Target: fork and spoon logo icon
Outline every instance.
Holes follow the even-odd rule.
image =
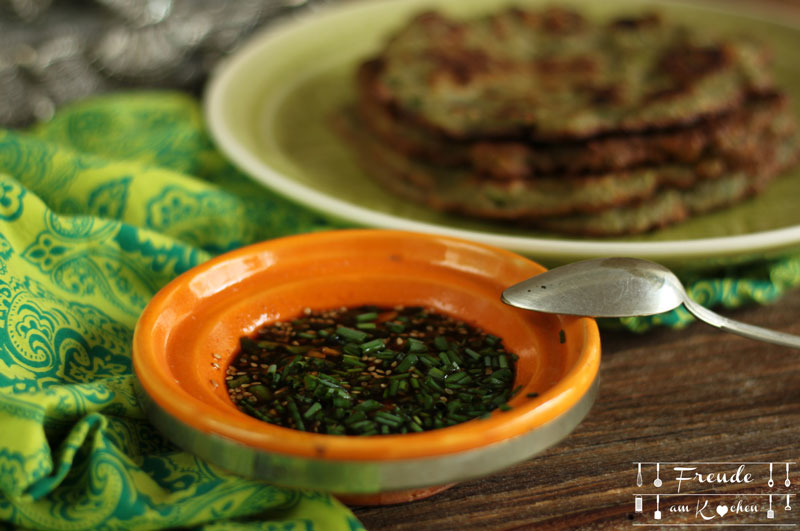
[[[773,477],[773,463],[769,463],[769,478],[767,483],[768,487],[772,488],[775,484]],[[784,486],[788,488],[792,485],[789,476],[789,463],[785,463],[786,471],[786,477],[784,482]]]

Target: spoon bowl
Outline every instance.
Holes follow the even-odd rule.
[[[509,305],[542,312],[598,317],[617,317],[653,315],[672,310],[682,305],[697,318],[715,327],[753,339],[800,349],[800,337],[755,326],[729,319],[713,312],[690,299],[679,279],[672,271],[661,265],[647,260],[623,257],[613,257],[585,260],[558,267],[507,288],[502,295],[502,300]]]

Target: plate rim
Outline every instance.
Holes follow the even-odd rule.
[[[257,33],[235,52],[215,66],[205,87],[202,106],[210,136],[222,152],[251,179],[285,197],[316,212],[357,226],[440,234],[497,246],[532,256],[541,261],[554,260],[558,262],[608,256],[638,256],[656,260],[681,262],[702,260],[714,263],[715,259],[736,258],[745,259],[752,255],[785,251],[800,244],[800,224],[779,228],[726,236],[654,241],[634,241],[562,238],[558,237],[521,236],[454,227],[373,210],[324,193],[305,185],[265,164],[235,139],[234,128],[226,119],[225,98],[232,83],[248,60],[265,53],[271,43],[307,24],[323,24],[326,18],[346,17],[365,9],[380,10],[389,4],[407,3],[400,0],[384,0],[368,2],[362,0],[328,5],[316,10],[286,19]],[[651,4],[669,5],[746,17],[800,32],[800,24],[791,23],[766,9],[754,14],[741,5],[719,6],[678,0],[670,2],[654,0]]]

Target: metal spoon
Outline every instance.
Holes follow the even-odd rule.
[[[556,268],[509,287],[502,293],[502,300],[509,305],[542,312],[599,317],[616,317],[654,315],[668,311],[682,305],[697,318],[720,329],[753,339],[800,349],[800,336],[770,330],[723,317],[692,301],[679,280],[669,269],[654,262],[634,258],[616,257],[585,260]]]

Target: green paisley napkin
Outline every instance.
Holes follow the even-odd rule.
[[[144,419],[133,394],[130,346],[135,319],[153,294],[175,276],[214,255],[253,242],[294,233],[332,228],[331,222],[281,199],[241,175],[216,151],[205,132],[196,100],[175,93],[141,93],[103,97],[65,109],[50,121],[28,132],[0,131],[0,473],[0,520],[22,527],[45,529],[143,529],[172,527],[220,529],[316,530],[363,529],[348,510],[327,494],[284,489],[232,476],[167,443]],[[688,279],[690,291],[702,303],[735,306],[754,301],[766,303],[800,282],[800,254],[720,273],[717,278]],[[655,325],[682,326],[692,318],[683,311],[623,321],[622,325],[639,332]]]
[[[76,106],[28,134],[0,130],[0,519],[28,529],[142,529],[207,526],[211,529],[319,530],[363,529],[349,510],[329,495],[281,488],[235,477],[177,448],[162,438],[145,420],[133,394],[130,346],[136,318],[153,293],[176,275],[218,253],[255,241],[329,226],[323,219],[288,204],[247,181],[219,156],[206,136],[196,101],[176,94],[147,94],[103,99]]]

